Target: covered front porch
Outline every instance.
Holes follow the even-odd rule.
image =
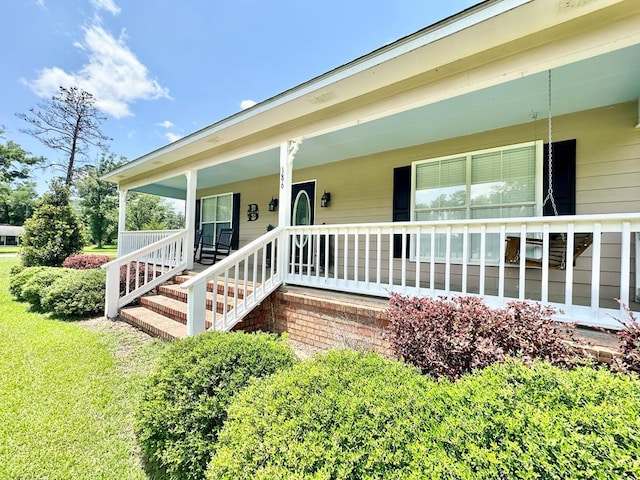
[[[392,291],[415,295],[479,295],[496,307],[514,299],[536,301],[557,308],[557,319],[616,329],[624,315],[616,299],[639,311],[640,143],[640,63],[639,14],[631,2],[589,7],[589,11],[554,11],[543,1],[483,3],[455,20],[429,28],[197,132],[108,174],[120,187],[120,226],[124,226],[128,191],[151,193],[185,201],[185,229],[169,232],[119,232],[119,259],[109,268],[107,316],[116,316],[119,308],[182,270],[193,270],[196,232],[206,230],[213,239],[220,228],[232,228],[237,241],[232,254],[181,285],[188,293],[188,330],[191,335],[205,330],[208,280],[241,289],[244,281],[260,286],[242,297],[223,298],[221,317],[211,316],[213,328],[229,329],[283,283],[385,298]],[[513,23],[512,15],[533,20],[517,30],[509,29],[499,41],[486,32]],[[128,275],[125,289],[117,296],[117,275],[122,270]],[[227,296],[227,287],[210,294]]]

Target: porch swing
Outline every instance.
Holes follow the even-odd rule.
[[[567,260],[574,262],[593,242],[593,233],[575,233],[573,250],[568,256],[566,233],[549,235],[548,256],[548,268],[565,270]],[[545,205],[550,202],[555,216],[559,215],[554,197],[553,186],[553,153],[552,130],[551,95],[551,70],[548,70],[548,153],[547,157],[548,179],[548,191],[543,203]],[[505,261],[509,264],[519,264],[521,256],[521,240],[519,236],[509,236],[506,238]],[[526,257],[527,252],[525,250],[525,266],[542,268],[542,258],[534,257]],[[544,247],[542,239],[526,237],[525,242],[527,247],[532,246],[534,251]]]

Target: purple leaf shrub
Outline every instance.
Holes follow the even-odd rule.
[[[471,296],[447,298],[410,297],[392,293],[387,312],[389,321],[388,336],[393,354],[434,377],[445,377],[455,380],[465,373],[499,362],[510,356],[520,356],[527,361],[537,358],[546,360],[553,364],[566,366],[573,365],[576,353],[564,340],[556,325],[551,319],[554,309],[534,303],[516,301],[508,303],[505,308],[495,309],[488,307],[480,298]]]

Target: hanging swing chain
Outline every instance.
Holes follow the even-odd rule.
[[[550,201],[555,216],[559,215],[554,197],[553,186],[553,151],[552,128],[552,92],[551,69],[548,72],[548,190],[546,198],[544,200],[543,205]]]
[[[552,126],[552,80],[551,71],[549,68],[548,73],[548,160],[548,193],[542,205],[546,205],[547,201],[550,201],[555,216],[559,215],[555,201],[553,189],[553,149]],[[564,246],[560,265],[560,269],[564,270],[566,267],[566,236],[563,232],[562,237]]]

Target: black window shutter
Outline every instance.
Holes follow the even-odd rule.
[[[239,248],[239,237],[240,215],[240,193],[233,193],[233,203],[232,226],[233,232],[232,236],[231,247],[236,250]]]
[[[407,166],[394,168],[393,177],[393,213],[392,222],[410,221],[410,215],[411,181],[411,165]],[[402,235],[398,234],[394,236],[393,254],[395,258],[402,258]],[[406,256],[409,257],[409,242],[407,242],[407,249]]]
[[[553,184],[553,195],[559,215],[576,215],[576,139],[558,142],[553,142],[552,155]],[[549,180],[548,175],[548,144],[544,144],[543,157],[543,199],[547,197],[548,193]],[[547,201],[544,205],[543,210],[543,216],[551,216],[555,215],[551,202]]]
[[[195,205],[195,230],[196,232],[200,229],[200,225],[201,217],[200,219],[201,205],[201,200],[197,198]]]

